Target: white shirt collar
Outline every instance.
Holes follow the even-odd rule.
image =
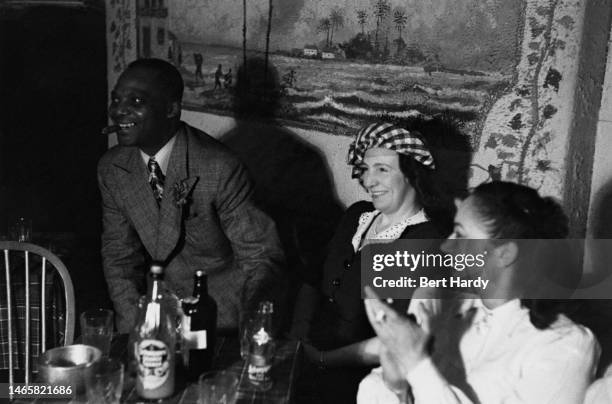
[[[372,235],[371,240],[395,240],[401,237],[401,235],[408,226],[409,226],[418,224],[429,221],[423,208],[415,214],[409,217],[404,218],[402,221],[376,234]],[[380,210],[374,210],[372,211],[362,213],[359,219],[358,227],[352,239],[352,243],[355,251],[356,251],[363,247],[361,238],[366,237],[366,233],[374,219],[380,214]]]
[[[176,134],[153,156],[149,156],[149,155],[140,150],[141,156],[145,164],[146,165],[151,157],[153,157],[160,167],[164,175],[167,174],[167,170],[171,153],[176,139]]]

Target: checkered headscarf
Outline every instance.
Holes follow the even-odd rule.
[[[435,163],[433,157],[421,138],[419,132],[411,132],[403,128],[394,125],[390,123],[379,123],[371,124],[362,128],[357,134],[354,140],[349,147],[348,158],[348,164],[353,166],[352,177],[357,178],[360,174],[359,166],[363,160],[366,151],[371,148],[377,147],[381,147],[389,149],[401,154],[408,155],[424,166],[430,169],[435,169]]]

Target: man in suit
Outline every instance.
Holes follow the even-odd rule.
[[[146,265],[152,260],[165,262],[165,279],[170,288],[180,298],[192,294],[194,270],[203,269],[209,274],[208,288],[218,305],[218,328],[236,328],[241,307],[254,308],[259,300],[275,298],[283,279],[280,269],[284,258],[273,222],[251,202],[252,187],[245,169],[235,156],[220,143],[206,134],[180,121],[183,82],[179,72],[170,64],[160,59],[143,59],[132,62],[119,78],[112,92],[109,113],[116,126],[118,145],[107,151],[98,164],[98,181],[102,197],[103,219],[102,251],[104,272],[115,309],[118,331],[129,332],[135,321],[138,297],[145,292]]]

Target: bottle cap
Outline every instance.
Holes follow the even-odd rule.
[[[259,303],[259,312],[264,313],[273,313],[273,303],[269,301],[264,301]]]
[[[154,274],[162,274],[163,272],[163,266],[159,263],[152,263],[150,269],[151,273]]]
[[[152,265],[151,263],[151,273],[157,275],[163,274],[164,272],[164,268],[161,264],[157,263],[153,263]]]
[[[197,270],[196,271],[196,276],[201,277],[206,275],[205,271],[201,269]]]

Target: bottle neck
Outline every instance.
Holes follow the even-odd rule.
[[[273,304],[267,301],[265,302],[261,302],[258,308],[255,322],[256,322],[255,326],[259,329],[261,328],[265,329],[268,333],[272,333],[273,311]]]
[[[163,275],[159,274],[152,274],[152,279],[150,293],[149,293],[151,302],[152,301],[159,301],[162,293]]]
[[[268,332],[272,331],[271,330],[272,324],[272,313],[268,312],[266,312],[258,311],[257,316],[256,314],[255,325],[257,329],[263,328]]]
[[[200,275],[196,274],[194,278],[194,285],[193,296],[199,299],[202,299],[208,297],[207,277],[204,273],[204,275]]]

